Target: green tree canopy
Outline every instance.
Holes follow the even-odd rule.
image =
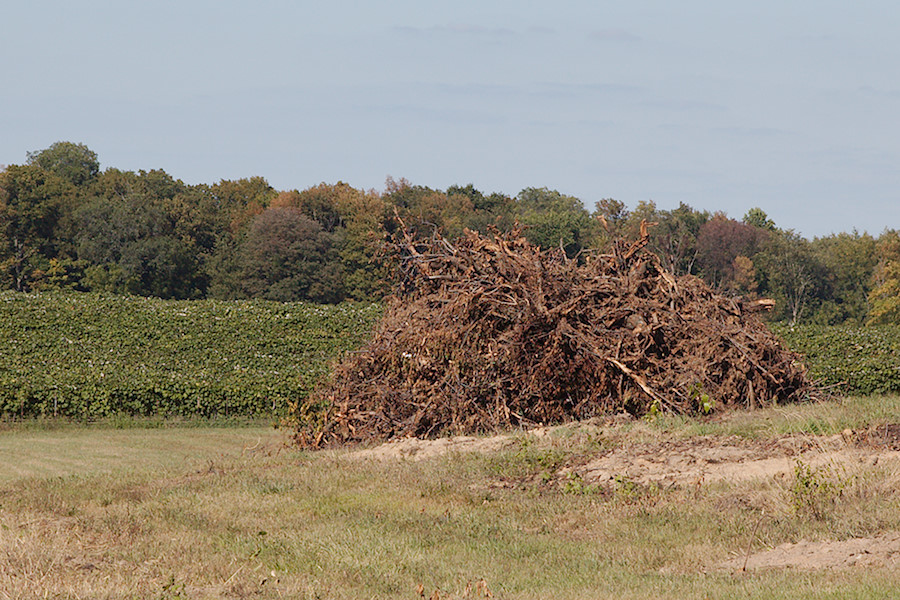
[[[298,209],[289,207],[273,207],[266,210],[254,219],[239,249],[239,260],[243,290],[247,296],[283,301],[292,300],[308,300],[318,302],[339,302],[344,296],[342,272],[331,242],[331,235],[322,229],[321,225],[301,213]]]
[[[592,215],[600,222],[602,230],[600,234],[601,243],[622,237],[624,234],[625,227],[630,215],[630,212],[624,202],[611,198],[604,198],[595,203],[595,209]]]
[[[39,271],[49,266],[49,259],[56,256],[56,230],[63,208],[74,193],[72,185],[61,177],[36,165],[11,165],[0,173],[0,276],[10,282],[13,288],[22,291],[27,290],[39,275]]]
[[[581,199],[563,194],[558,191],[545,188],[525,188],[517,195],[515,209],[520,222],[527,227],[525,235],[531,243],[545,248],[562,247],[569,256],[574,256],[589,244],[593,236],[593,222]]]
[[[405,220],[407,227],[422,235],[427,235],[435,228],[448,238],[458,237],[468,225],[474,210],[473,202],[469,197],[463,194],[448,195],[442,191],[411,184],[405,179],[395,180],[389,177],[386,183],[385,201],[396,208],[401,217]]]
[[[387,224],[393,220],[393,212],[388,201],[376,192],[357,189],[343,182],[332,184],[323,183],[303,191],[282,192],[272,202],[271,207],[292,207],[321,225],[323,229],[331,235],[331,245],[337,250],[344,278],[343,286],[347,297],[358,300],[373,300],[381,298],[389,289],[388,281],[391,267],[383,258],[384,237]]]
[[[824,268],[823,290],[825,294],[815,316],[815,320],[823,324],[853,323],[862,325],[870,308],[869,295],[873,287],[874,273],[879,260],[876,241],[871,235],[854,231],[850,233],[840,233],[814,239],[811,243],[811,249]]]
[[[620,235],[632,241],[638,239],[642,220],[652,224],[648,249],[656,254],[668,270],[675,274],[696,274],[698,258],[701,250],[698,240],[701,230],[711,217],[707,211],[698,211],[684,203],[680,203],[678,208],[671,210],[659,210],[654,201],[640,201],[634,210],[629,212],[612,201],[606,207],[605,221],[616,223],[615,228],[620,231]]]
[[[781,317],[786,318],[792,325],[802,320],[824,294],[825,278],[826,270],[814,252],[809,241],[792,231],[777,230],[764,238],[760,252],[753,258],[761,281],[761,291],[776,296]]]
[[[99,161],[96,153],[83,144],[61,141],[55,143],[46,149],[27,153],[28,164],[36,165],[59,176],[77,186],[85,184],[94,179],[99,173]]]
[[[91,289],[167,298],[183,299],[203,296],[206,288],[205,278],[201,272],[200,256],[192,239],[178,236],[172,216],[161,205],[136,194],[125,198],[97,198],[81,207],[75,216],[78,224],[77,245],[78,257],[88,263],[85,275],[85,285]]]
[[[868,296],[871,306],[868,318],[868,324],[883,324],[900,323],[900,231],[894,230],[887,230],[879,238],[877,246],[878,264],[875,271],[875,285]]]
[[[489,227],[496,227],[502,230],[509,230],[514,224],[514,200],[505,194],[496,192],[485,195],[471,183],[464,186],[455,185],[448,187],[445,193],[450,198],[452,203],[462,206],[469,204],[473,207],[465,221],[465,227],[487,234]],[[468,202],[457,197],[467,198]]]
[[[742,220],[745,224],[762,229],[770,231],[776,231],[776,225],[760,207],[753,207],[744,216]]]

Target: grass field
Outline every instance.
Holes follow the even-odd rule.
[[[559,474],[615,447],[699,439],[767,441],[789,433],[814,440],[846,430],[900,421],[900,397],[877,397],[732,414],[712,420],[669,418],[634,421],[592,431],[567,426],[540,437],[518,433],[502,449],[482,452],[449,452],[427,459],[364,459],[349,451],[299,452],[284,445],[286,433],[263,427],[201,428],[7,427],[0,436],[0,598],[542,598],[900,598],[900,577],[889,567],[805,571],[791,569],[751,572],[721,568],[721,562],[786,542],[847,539],[900,530],[900,491],[897,462],[866,463],[843,471],[809,470],[807,480],[821,485],[799,486],[801,472],[787,478],[675,486],[639,485],[624,479],[607,488],[583,485]],[[804,510],[804,500],[823,500],[817,511]]]

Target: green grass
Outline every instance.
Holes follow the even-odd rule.
[[[873,424],[895,423],[900,419],[900,395],[877,395],[873,396],[839,397],[824,400],[782,405],[763,411],[738,411],[715,415],[707,418],[660,414],[641,419],[638,423],[656,430],[685,436],[702,435],[734,435],[751,439],[758,439],[790,434],[832,435],[840,433],[846,429],[854,429]]]
[[[130,473],[141,471],[180,470],[191,464],[200,464],[213,458],[267,443],[277,434],[272,427],[223,428],[107,429],[99,427],[51,429],[47,430],[24,428],[0,433],[0,456],[4,457],[0,470],[0,484],[23,478],[67,478],[73,476],[92,476],[104,473]]]
[[[0,435],[0,597],[170,598],[417,598],[420,584],[427,598],[437,589],[441,598],[484,597],[485,585],[496,598],[898,598],[900,583],[892,570],[739,573],[718,571],[715,565],[744,551],[801,539],[838,539],[900,528],[900,499],[895,474],[874,465],[854,474],[853,492],[828,505],[826,514],[812,515],[791,508],[797,488],[772,481],[669,489],[633,487],[611,492],[580,490],[541,475],[616,443],[639,437],[744,434],[761,438],[822,423],[831,428],[876,424],[897,414],[898,398],[882,398],[885,409],[865,418],[876,402],[869,398],[729,415],[714,421],[639,421],[600,435],[564,427],[538,440],[521,441],[500,452],[447,455],[422,461],[360,461],[344,451],[302,452],[281,445],[287,434],[267,428],[16,429]]]

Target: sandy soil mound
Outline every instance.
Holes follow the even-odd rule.
[[[900,567],[900,532],[888,532],[875,537],[857,538],[841,541],[810,542],[806,541],[783,544],[772,549],[741,558],[735,558],[721,565],[724,570],[743,571],[746,567],[746,571],[788,568],[804,570],[835,569],[858,567]]]
[[[735,437],[727,438],[709,436],[680,440],[671,440],[616,449],[571,470],[577,472],[586,483],[603,485],[623,478],[638,484],[684,485],[725,481],[734,482],[768,478],[793,472],[798,460],[812,468],[827,466],[838,468],[900,459],[900,452],[873,446],[859,447],[842,435],[828,437],[788,436],[773,440],[755,441]]]
[[[671,438],[642,443],[629,443],[615,419],[573,425],[537,428],[525,434],[539,440],[551,438],[558,429],[567,428],[576,432],[620,436],[622,445],[560,469],[556,476],[563,482],[576,473],[585,484],[615,488],[624,479],[639,485],[698,486],[721,482],[735,483],[791,476],[800,460],[808,468],[821,468],[849,472],[860,467],[891,465],[900,469],[900,425],[891,424],[858,430],[845,430],[842,434],[829,436],[791,435],[765,440],[750,440],[734,436],[703,436],[681,439]],[[747,556],[736,557],[720,564],[717,568],[725,571],[748,571],[788,568],[804,570],[858,568],[900,568],[900,532],[891,531],[877,536],[845,540],[789,543]],[[345,454],[350,460],[426,460],[457,453],[498,451],[515,444],[518,436],[509,434],[491,437],[459,436],[434,440],[408,438]]]
[[[372,459],[377,460],[421,460],[439,457],[452,453],[481,452],[487,452],[499,450],[513,442],[513,437],[509,435],[488,437],[457,436],[432,440],[424,440],[416,438],[408,438],[389,442],[370,448],[354,451],[348,454],[351,459],[360,460]]]
[[[735,436],[701,436],[683,439],[665,439],[650,443],[626,444],[561,469],[558,474],[562,479],[574,472],[587,484],[612,485],[623,479],[642,485],[693,485],[718,482],[737,482],[774,477],[793,472],[798,461],[813,469],[824,466],[835,468],[882,464],[900,460],[900,437],[889,434],[900,433],[900,427],[889,425],[858,431],[847,430],[840,435],[826,436],[790,435],[768,440],[751,440]],[[456,453],[497,451],[514,444],[517,435],[506,434],[489,437],[457,436],[431,440],[411,438],[390,441],[373,447],[349,452],[346,456],[354,460],[424,460]],[[524,434],[542,439],[560,428],[587,428],[600,433],[605,428],[592,424],[536,428]]]

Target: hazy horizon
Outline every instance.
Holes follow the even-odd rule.
[[[514,195],[526,187],[546,187],[581,198],[589,210],[600,198],[613,197],[632,207],[649,199],[665,210],[684,202],[699,210],[721,210],[738,219],[753,207],[760,207],[779,225],[811,237],[856,229],[874,234],[900,226],[897,204],[900,87],[894,74],[900,49],[896,33],[900,7],[883,1],[850,6],[839,2],[758,3],[738,6],[664,2],[618,3],[572,1],[548,5],[506,1],[423,4],[409,1],[358,5],[354,3],[165,1],[151,4],[39,1],[7,6],[1,48],[6,56],[0,115],[0,164],[23,164],[27,153],[63,140],[86,144],[99,155],[102,168],[161,169],[191,185],[261,175],[277,189],[298,189],[340,180],[359,188],[382,190],[387,175],[443,190],[454,183]]]

